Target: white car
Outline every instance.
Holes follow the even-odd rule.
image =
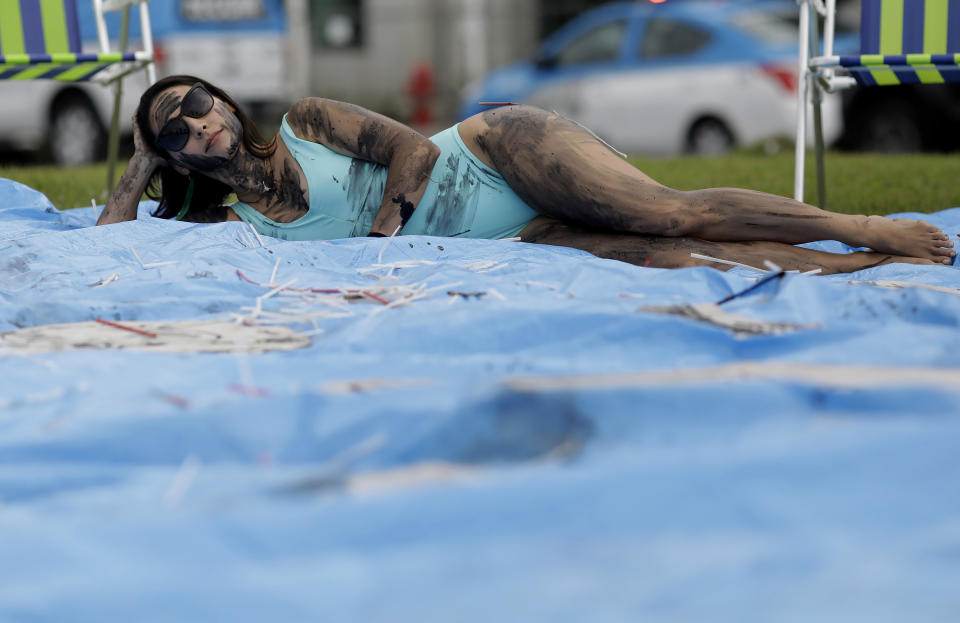
[[[67,83],[43,80],[29,81],[0,81],[0,146],[9,150],[33,152],[45,150],[55,163],[68,166],[87,163],[103,157],[106,152],[107,137],[113,112],[114,89],[93,83]],[[146,83],[142,73],[130,76],[124,82],[119,126],[122,134],[129,135],[132,130],[131,118]]]
[[[284,106],[289,104],[285,67],[287,63],[287,21],[281,0],[152,0],[149,5],[159,76],[184,73],[200,76],[223,88],[240,103],[255,110],[263,106]],[[44,80],[24,81],[0,81],[0,149],[46,154],[61,166],[83,164],[104,158],[113,109],[114,89],[91,82],[75,83]],[[119,124],[122,137],[132,134],[132,115],[147,84],[144,71],[124,78]],[[80,28],[87,49],[96,50],[94,23],[88,0],[78,2]],[[131,21],[131,39],[139,38],[139,19]],[[120,27],[112,24],[110,31],[116,34]],[[107,21],[119,19],[119,15],[111,14]]]
[[[464,118],[485,108],[478,103],[507,101],[530,104],[558,112],[586,126],[617,149],[637,155],[720,154],[735,146],[747,146],[777,137],[789,138],[795,132],[797,40],[796,6],[780,1],[715,2],[676,1],[660,4],[647,2],[611,3],[579,16],[544,42],[537,59],[496,70],[465,90],[459,117]],[[843,131],[840,98],[828,97],[823,106],[824,136],[831,143]]]

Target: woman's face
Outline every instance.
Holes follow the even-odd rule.
[[[241,123],[234,111],[227,103],[212,95],[201,86],[177,85],[164,90],[153,99],[149,116],[150,124],[158,147],[167,152],[169,160],[174,164],[189,170],[208,172],[220,167],[235,156],[240,146],[243,132]]]

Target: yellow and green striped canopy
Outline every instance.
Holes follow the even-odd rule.
[[[0,80],[22,80],[49,79],[73,82],[86,80],[113,63],[134,60],[134,54],[91,54],[82,52],[76,5],[76,0],[0,0]]]
[[[846,67],[861,85],[873,85],[960,82],[960,0],[861,0],[861,52],[859,56],[840,56],[840,65]]]

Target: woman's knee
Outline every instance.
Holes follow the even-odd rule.
[[[689,236],[694,237],[717,224],[723,218],[724,210],[708,192],[697,190],[692,191],[671,191],[668,229],[661,235],[672,236]]]
[[[628,216],[624,229],[635,234],[644,234],[674,238],[690,236],[696,233],[700,225],[699,215],[701,211],[694,198],[684,191],[679,191],[665,187],[659,187],[652,189],[636,189],[640,191],[629,195],[623,200],[625,210],[615,210]]]

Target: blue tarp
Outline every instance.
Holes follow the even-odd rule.
[[[754,332],[641,308],[716,302],[757,282],[757,273],[746,268],[659,270],[599,259],[575,250],[514,242],[413,237],[306,242],[258,241],[240,223],[188,224],[149,218],[93,229],[94,208],[58,212],[43,196],[13,182],[0,181],[0,332],[61,323],[227,320],[292,304],[292,298],[261,284],[295,282],[290,288],[379,292],[387,284],[424,288],[428,296],[394,308],[364,294],[342,304],[341,313],[289,328],[311,335],[309,347],[285,352],[212,354],[90,349],[31,354],[0,346],[0,621],[645,621],[954,621],[960,609],[960,276],[957,267],[890,265],[835,277],[792,274],[723,305],[723,311],[756,321]],[[960,231],[960,208],[922,216],[954,236]],[[809,245],[840,252],[839,242]],[[321,308],[312,298],[301,309]]]

